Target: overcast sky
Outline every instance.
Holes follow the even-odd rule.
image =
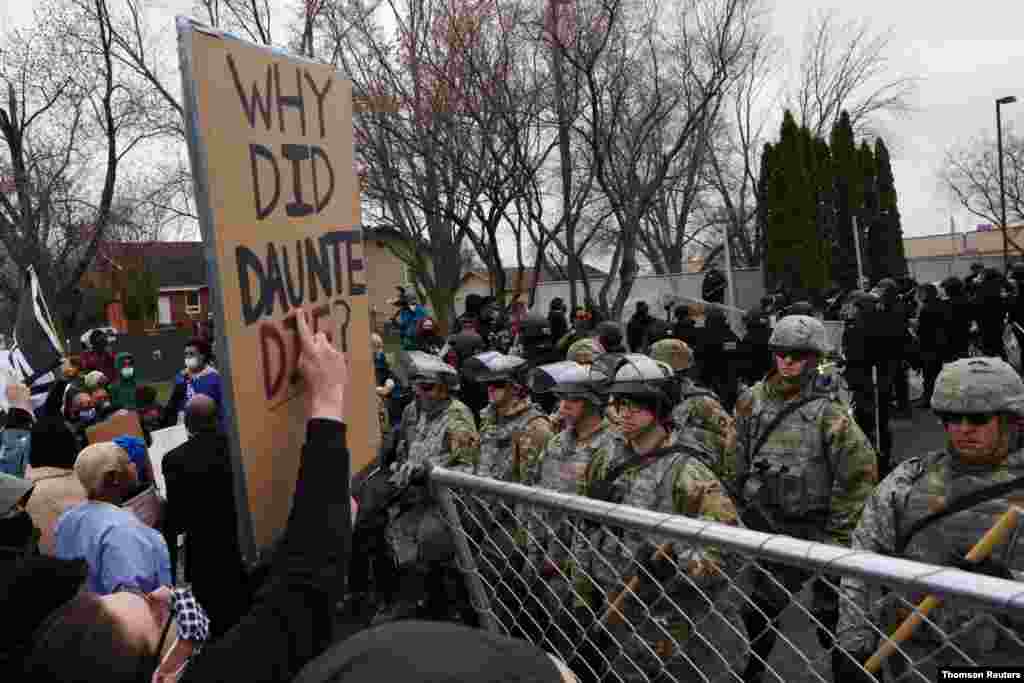
[[[810,12],[835,8],[842,20],[870,19],[875,30],[893,29],[890,57],[893,73],[921,77],[914,111],[887,126],[886,141],[894,157],[894,172],[905,236],[948,232],[951,215],[958,230],[972,229],[981,221],[957,207],[939,185],[937,177],[946,149],[955,144],[995,130],[994,99],[1007,95],[1018,95],[1022,102],[1003,108],[1005,126],[1024,123],[1024,41],[1019,35],[1024,24],[1024,3],[1012,3],[1005,0],[975,0],[965,3],[941,3],[919,0],[860,0],[855,3],[826,0],[777,0],[772,14],[774,30],[782,39],[792,63],[799,58],[801,40]],[[30,21],[33,0],[0,0],[0,27]],[[187,0],[157,0],[151,4],[168,8],[168,31],[173,30],[171,14],[192,4]]]

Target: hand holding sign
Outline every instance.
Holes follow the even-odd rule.
[[[345,356],[332,345],[324,332],[313,333],[307,312],[303,309],[296,316],[300,347],[299,371],[309,386],[310,400],[310,417],[343,420],[345,412],[344,408],[345,390],[348,378],[348,366]]]

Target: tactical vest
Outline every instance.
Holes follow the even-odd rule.
[[[1024,450],[1010,455],[1006,467],[999,468],[957,465],[950,454],[941,451],[921,458],[921,472],[909,492],[902,514],[896,515],[896,532],[899,537],[917,520],[943,507],[954,499],[984,488],[1024,475]],[[1024,489],[1018,489],[1003,497],[997,498],[940,519],[921,530],[911,538],[905,552],[906,558],[933,564],[946,565],[954,553],[966,554],[1007,510],[1010,504],[1024,507]],[[928,616],[947,634],[970,635],[970,642],[962,643],[976,652],[991,652],[1000,646],[1000,630],[988,620],[977,620],[980,611],[948,602]],[[992,558],[1005,564],[1012,572],[1024,572],[1024,535],[1018,531],[993,550]],[[919,628],[914,639],[921,642],[941,640],[941,636],[929,628]],[[886,620],[893,626],[904,616],[905,604],[891,606]],[[924,597],[924,593],[905,596],[916,606]]]
[[[526,463],[521,462],[516,439],[524,434],[529,424],[535,419],[545,417],[538,407],[531,403],[525,409],[513,416],[507,417],[498,416],[493,406],[488,406],[481,417],[480,444],[480,459],[476,474],[502,480],[518,480],[518,474]]]
[[[415,464],[429,462],[433,465],[444,466],[450,446],[446,437],[449,422],[448,418],[449,412],[453,409],[454,401],[450,401],[446,406],[431,414],[421,411],[417,411],[416,421],[407,432],[407,462]]]
[[[787,402],[765,398],[763,385],[751,391],[752,409],[740,438],[740,470],[748,474],[741,494],[746,502],[758,501],[773,518],[779,532],[810,540],[822,541],[830,506],[834,474],[825,441],[823,415],[830,399],[826,397],[811,401],[789,414],[773,429],[751,461],[751,451],[761,439],[762,434],[785,407]]]

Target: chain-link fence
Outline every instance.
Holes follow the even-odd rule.
[[[838,618],[840,643],[859,655],[861,664],[907,619],[923,621],[880,665],[886,681],[937,681],[941,666],[1024,665],[1024,587],[1018,582],[704,521],[698,518],[657,513],[437,468],[430,473],[431,484],[453,535],[459,563],[483,628],[532,641],[563,658],[583,681],[846,681],[865,672],[833,643]],[[917,609],[927,596],[938,597],[940,604]],[[1021,534],[1012,533],[1011,548]]]

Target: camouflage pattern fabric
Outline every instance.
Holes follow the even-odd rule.
[[[450,399],[430,413],[419,410],[415,403],[407,407],[400,428],[403,441],[399,448],[399,463],[430,464],[472,473],[477,466],[480,452],[480,441],[473,416],[468,407],[458,400]],[[387,531],[400,565],[417,559],[420,544],[424,538],[431,537],[443,544],[445,534],[450,539],[445,523],[436,505],[421,497],[419,501],[390,524]]]
[[[735,420],[721,405],[715,398],[707,396],[693,396],[683,399],[673,410],[672,416],[674,432],[679,443],[696,449],[706,455],[705,462],[719,478],[728,483],[734,480],[736,472],[735,465],[737,437]],[[681,396],[702,391],[689,378],[682,380]]]
[[[668,680],[733,680],[746,661],[748,640],[735,592],[730,589],[729,579],[739,579],[744,558],[716,548],[600,526],[590,536],[591,545],[577,549],[585,575],[598,583],[587,592],[591,595],[616,596],[630,576],[641,576],[635,598],[627,598],[623,605],[624,621],[608,628],[621,650],[605,653],[614,671],[625,681],[663,680],[658,675],[669,674]],[[615,482],[617,497],[624,505],[742,527],[735,505],[716,475],[696,457],[683,454],[663,457],[627,470]],[[651,546],[670,544],[676,567],[675,575],[660,583],[636,567],[642,548],[651,553]],[[618,441],[616,453],[602,452],[595,456],[587,474],[587,487],[604,478],[612,465],[636,455],[627,441]],[[676,437],[670,434],[660,447],[676,444]]]
[[[479,475],[509,481],[532,484],[527,478],[527,473],[539,471],[537,463],[544,447],[552,435],[551,421],[541,410],[527,399],[522,399],[511,408],[508,415],[498,416],[493,405],[487,406],[481,414],[480,435],[480,456],[475,473]]]
[[[847,545],[865,504],[878,480],[877,456],[868,439],[853,419],[847,406],[831,395],[809,402],[785,417],[766,439],[754,462],[750,462],[751,453],[761,434],[788,402],[797,400],[812,390],[807,388],[792,396],[784,396],[778,374],[774,372],[738,400],[736,408],[737,448],[736,467],[738,479],[744,482],[741,505],[757,497],[764,509],[773,515],[777,531],[808,540]]]
[[[597,339],[589,337],[578,340],[571,344],[568,349],[565,358],[583,365],[589,365],[593,363],[595,357],[604,351]]]
[[[539,486],[561,493],[576,495],[587,495],[586,471],[591,461],[603,454],[607,456],[615,452],[617,441],[621,438],[613,431],[608,420],[603,420],[594,431],[578,441],[575,430],[564,430],[551,438],[546,445],[536,463],[536,470],[527,476]],[[574,547],[573,537],[579,530],[577,525],[570,522],[564,514],[552,511],[543,512],[533,511],[534,518],[528,522],[531,537],[530,555],[535,567],[539,567],[545,556],[563,571],[569,570],[567,561],[570,550]]]
[[[953,455],[942,451],[904,461],[882,482],[868,500],[851,542],[852,549],[891,555],[895,553],[897,540],[913,523],[957,497],[1024,475],[1024,452],[1012,453],[1002,465],[987,467],[961,465]],[[968,666],[956,647],[980,664],[989,666],[1018,665],[1024,660],[1024,622],[963,605],[948,599],[928,616],[951,639],[947,640],[931,627],[921,627],[902,647],[926,680],[939,680],[936,666]],[[909,613],[908,604],[917,605],[925,595],[892,592],[882,598],[879,586],[869,586],[857,577],[843,577],[842,590],[850,600],[841,600],[838,633],[840,644],[849,651],[874,651],[878,638],[868,619],[884,633],[891,633]],[[1024,505],[1024,497],[1019,491],[938,520],[915,535],[906,548],[904,558],[940,565],[948,564],[953,554],[962,555],[981,538],[1010,505]],[[1024,574],[1024,540],[1018,532],[994,550],[992,557],[1006,565],[1020,579]]]

